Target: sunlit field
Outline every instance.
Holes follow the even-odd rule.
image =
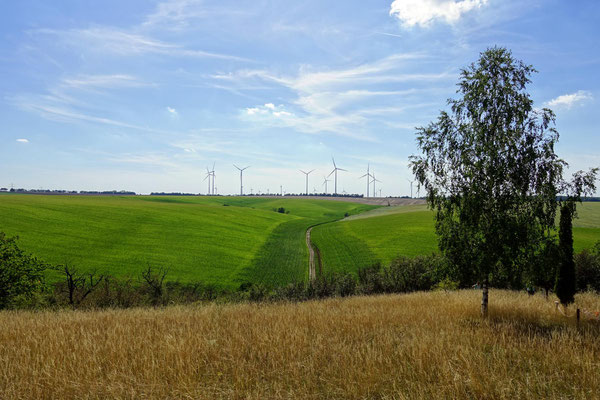
[[[324,270],[332,272],[355,272],[360,268],[379,262],[386,264],[399,256],[427,255],[437,251],[437,238],[435,234],[433,212],[429,211],[426,205],[414,205],[410,206],[384,207],[353,216],[337,222],[316,227],[312,232],[312,239],[321,252]],[[577,252],[587,248],[592,248],[600,239],[600,203],[580,203],[577,208],[579,217],[573,221],[574,249]]]
[[[306,229],[314,224],[343,218],[346,213],[353,214],[376,207],[353,203],[319,200],[237,197],[71,196],[0,195],[0,230],[9,235],[18,235],[23,249],[52,264],[66,264],[83,271],[95,270],[118,277],[138,277],[141,270],[148,267],[169,269],[167,280],[177,280],[182,282],[199,281],[225,288],[234,288],[246,281],[259,281],[274,285],[295,280],[304,280],[307,274],[308,254],[304,237]],[[275,212],[282,206],[287,213]],[[50,275],[51,280],[57,275]]]
[[[0,391],[3,399],[98,398],[163,398],[244,399],[284,398],[311,399],[333,398],[460,399],[595,398],[600,392],[600,323],[585,319],[578,330],[573,317],[574,309],[568,310],[569,318],[555,310],[553,299],[545,300],[543,296],[496,290],[490,291],[490,318],[486,322],[479,317],[480,291],[457,291],[333,299],[300,303],[219,305],[96,311],[0,312]],[[600,296],[588,294],[577,295],[577,306],[600,311]]]

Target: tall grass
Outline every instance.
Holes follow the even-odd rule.
[[[504,291],[491,291],[490,320],[484,321],[478,317],[479,291],[420,293],[339,299],[298,303],[219,305],[100,311],[22,312],[0,312],[0,391],[3,399],[48,398],[224,398],[242,399],[285,398],[319,399],[324,398],[395,398],[399,399],[464,398],[513,399],[518,398],[593,398],[600,393],[600,330],[594,322],[585,322],[578,330],[572,320],[555,311],[553,300],[547,301],[542,297]],[[600,309],[600,297],[584,293],[577,297],[577,303],[591,309]]]

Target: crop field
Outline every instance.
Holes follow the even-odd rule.
[[[320,251],[324,272],[355,272],[360,268],[379,262],[386,264],[399,255],[404,256],[426,255],[437,251],[437,240],[434,229],[433,213],[427,209],[427,205],[407,205],[409,206],[383,207],[349,217],[337,222],[318,226],[313,229],[311,239]],[[600,203],[584,203],[577,206],[579,218],[573,221],[574,247],[576,252],[591,247],[600,240]]]
[[[553,298],[548,301],[540,294],[531,297],[524,293],[490,290],[490,318],[484,322],[479,315],[480,291],[466,290],[454,292],[423,292],[403,295],[365,296],[298,303],[177,306],[164,308],[91,311],[0,311],[0,391],[3,399],[131,398],[157,399],[174,398],[212,399],[442,399],[596,399],[600,390],[599,353],[600,322],[585,319],[577,329],[571,308],[565,316],[555,310]],[[600,311],[600,297],[588,293],[576,295],[576,306]]]
[[[272,284],[304,279],[307,273],[308,255],[304,235],[307,228],[314,224],[343,218],[345,213],[353,214],[375,207],[360,204],[315,200],[237,197],[61,196],[14,195],[0,195],[0,230],[11,236],[18,235],[23,249],[52,264],[68,264],[82,271],[98,270],[119,277],[139,277],[140,271],[147,266],[169,269],[167,280],[199,281],[225,288],[234,288],[244,281],[259,281]],[[273,211],[282,206],[290,213],[284,214]],[[57,273],[53,271],[48,278],[57,279]]]

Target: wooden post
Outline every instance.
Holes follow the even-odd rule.
[[[580,321],[580,310],[578,307],[576,311],[577,326],[579,329]]]
[[[482,287],[482,294],[481,311],[481,315],[483,318],[487,318],[488,314],[488,282],[486,278],[483,282]]]

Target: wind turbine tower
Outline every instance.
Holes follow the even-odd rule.
[[[237,168],[240,172],[240,196],[243,196],[243,171],[251,166],[247,166],[243,168],[238,167],[237,165],[233,164],[235,168]]]
[[[371,175],[372,179],[373,178],[371,182],[372,182],[373,186],[373,195],[376,196],[376,185],[375,187],[376,182],[381,182],[380,180],[376,179],[374,172],[372,172]]]
[[[207,195],[210,195],[211,193],[211,182],[212,174],[210,170],[209,172],[208,166],[206,169],[207,173],[203,181],[206,181],[208,178],[208,182]]]
[[[372,176],[369,170],[370,169],[370,165],[368,163],[368,166],[367,173],[359,178],[360,179],[364,178],[365,176],[367,179],[366,192],[366,196],[368,199],[369,195],[370,178],[374,176]]]
[[[302,172],[304,175],[305,173],[306,179],[306,194],[308,197],[308,178],[309,174],[313,172],[314,170],[314,169],[308,172],[306,172],[302,170],[299,171]]]
[[[413,182],[415,181],[412,181],[409,179],[406,180],[410,183],[410,187],[411,193],[410,198],[413,198]]]
[[[325,187],[325,194],[327,194],[327,182],[331,181],[332,180],[328,180],[327,177],[324,176],[324,180],[323,184]]]
[[[347,172],[347,170],[339,168],[336,165],[334,158],[332,156],[332,160],[334,167],[334,168],[330,174],[329,173],[328,177],[334,174],[334,195],[338,194],[337,193],[337,171],[343,171]]]
[[[216,179],[215,172],[215,162],[213,162],[213,166],[211,172],[210,170],[212,177],[212,195],[215,195],[215,177]]]

